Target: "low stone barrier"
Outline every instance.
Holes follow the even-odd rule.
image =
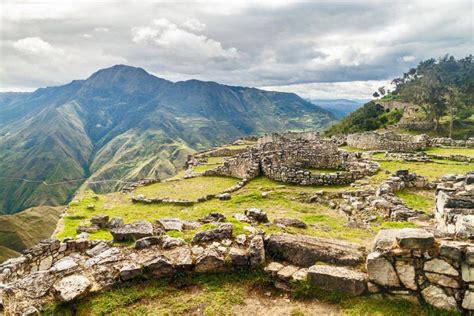
[[[385,150],[391,152],[413,152],[425,150],[428,145],[428,136],[423,134],[414,136],[405,134],[398,134],[390,131],[382,132],[370,131],[372,132],[366,132],[347,135],[346,141],[347,145],[361,149],[368,150]]]

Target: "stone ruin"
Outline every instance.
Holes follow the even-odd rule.
[[[346,140],[347,145],[364,150],[385,150],[391,152],[412,152],[425,150],[428,145],[428,136],[424,135],[425,134],[415,136],[406,134],[400,134],[390,131],[381,132],[377,131],[372,131],[370,132],[366,132],[347,135]]]
[[[442,182],[437,186],[436,195],[436,207],[435,216],[437,228],[443,233],[457,237],[474,239],[474,171],[465,175],[446,175],[442,178]]]
[[[338,150],[337,144],[329,140],[322,140],[317,133],[292,133],[288,134],[271,134],[258,139],[257,144],[248,148],[246,152],[234,156],[225,160],[224,165],[204,172],[204,176],[229,176],[249,180],[261,175],[276,181],[305,185],[325,185],[348,184],[367,176],[375,174],[379,167],[377,163],[362,158],[360,153],[349,153]],[[317,169],[334,169],[334,171],[327,173],[317,171]]]

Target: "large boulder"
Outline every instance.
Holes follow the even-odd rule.
[[[220,252],[215,249],[209,248],[197,257],[195,267],[195,271],[200,273],[205,272],[214,272],[221,271],[225,269],[225,261],[223,256]]]
[[[355,295],[361,295],[366,289],[366,274],[343,267],[339,267],[324,265],[313,265],[308,270],[308,276],[309,282],[313,285],[326,290],[340,290]]]
[[[91,286],[90,280],[84,276],[80,275],[70,275],[60,280],[54,284],[53,288],[57,295],[60,300],[64,302],[68,302],[86,294]]]
[[[158,277],[169,275],[173,273],[174,271],[173,263],[167,257],[162,255],[159,255],[145,262],[143,265],[146,272]]]
[[[455,298],[446,294],[443,289],[439,287],[434,285],[430,285],[421,292],[424,299],[427,303],[438,308],[449,310],[457,310],[457,304]]]
[[[195,243],[214,241],[214,240],[231,239],[232,237],[233,229],[233,225],[229,223],[222,223],[224,224],[220,224],[216,229],[214,229],[203,231],[198,233],[194,236],[193,241]]]
[[[435,258],[424,263],[424,271],[455,276],[459,276],[459,273],[452,265],[445,261],[444,260]]]
[[[303,235],[279,234],[272,234],[266,239],[265,249],[268,255],[277,259],[284,260],[299,266],[309,267],[320,261],[333,264],[355,266],[365,261],[365,248],[354,244],[329,239],[319,238]]]
[[[379,251],[385,252],[390,250],[398,246],[405,249],[427,249],[433,247],[435,242],[433,234],[426,231],[422,229],[405,228],[403,229],[391,229],[381,230],[377,235],[374,241],[374,245],[373,249]]]
[[[381,253],[377,252],[373,252],[368,255],[366,263],[366,268],[368,275],[369,279],[379,285],[390,287],[396,287],[400,286],[399,278],[391,262],[386,259]]]
[[[170,230],[182,231],[183,229],[184,224],[183,221],[178,218],[162,218],[156,221],[162,227],[164,231],[172,231]]]
[[[113,236],[114,242],[134,241],[145,237],[152,236],[154,232],[153,227],[151,223],[145,220],[142,220],[111,229],[111,233]]]

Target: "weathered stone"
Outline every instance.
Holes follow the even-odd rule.
[[[162,243],[162,236],[148,236],[150,237],[145,237],[137,240],[135,243],[135,248],[138,249],[143,249],[148,248],[154,245],[161,245]]]
[[[124,225],[124,222],[122,218],[118,217],[115,217],[109,220],[108,226],[110,229],[115,228],[116,228],[120,227]]]
[[[428,280],[432,283],[433,283],[446,287],[454,288],[458,288],[460,287],[459,282],[455,279],[452,278],[445,275],[434,273],[426,272],[425,275]]]
[[[174,230],[178,231],[182,231],[183,229],[184,224],[183,223],[179,218],[162,218],[156,221],[161,226],[163,230],[168,231]]]
[[[233,226],[233,225],[229,223],[219,224],[218,228],[204,231],[198,233],[194,236],[193,241],[194,243],[205,242],[216,240],[219,240],[232,238]]]
[[[468,310],[474,310],[474,292],[472,291],[466,291],[464,295],[464,298],[462,302],[462,307]]]
[[[111,233],[113,236],[115,242],[132,241],[137,240],[144,237],[152,236],[154,231],[151,223],[144,220],[140,220],[123,226],[111,229]]]
[[[417,290],[416,280],[415,279],[416,275],[414,266],[410,263],[403,261],[396,261],[395,266],[399,278],[403,285],[407,288],[413,290]]]
[[[25,295],[27,298],[34,299],[42,297],[47,294],[54,281],[53,275],[48,271],[40,271],[31,273],[25,277],[15,282],[15,287],[16,287],[25,291]]]
[[[259,232],[255,227],[251,226],[244,226],[243,228],[244,230],[249,232],[252,235],[257,235]]]
[[[273,276],[276,276],[279,270],[280,271],[284,266],[284,265],[280,263],[276,262],[270,262],[264,269],[264,271],[268,273]]]
[[[249,223],[250,221],[250,219],[245,215],[240,213],[237,213],[233,214],[233,217],[238,220],[240,221]]]
[[[249,257],[247,252],[246,250],[241,248],[231,247],[229,250],[229,257],[232,264],[232,265],[239,266],[244,266],[248,265],[249,261]]]
[[[394,269],[392,265],[381,253],[377,252],[373,252],[368,255],[366,263],[366,267],[369,279],[374,282],[380,285],[390,287],[398,287],[400,284],[398,276]]]
[[[470,246],[466,248],[465,260],[467,264],[474,265],[474,247],[472,246]]]
[[[245,244],[247,240],[247,238],[245,234],[240,234],[235,237],[235,242],[237,245],[241,245],[241,246],[245,245]]]
[[[399,234],[399,229],[384,229],[379,231],[374,240],[373,250],[380,251],[382,252],[389,251],[397,246],[396,236]]]
[[[207,249],[205,252],[198,256],[196,260],[195,271],[198,272],[213,272],[222,271],[225,267],[225,263],[223,255],[215,249]]]
[[[98,226],[94,225],[89,226],[81,225],[77,227],[76,232],[79,233],[95,233],[99,231],[101,229]]]
[[[463,281],[468,282],[474,282],[474,267],[472,267],[466,264],[462,264],[461,267],[462,277]]]
[[[313,265],[308,270],[308,279],[311,284],[326,290],[337,290],[342,291],[356,295],[362,294],[366,288],[366,275],[362,273],[343,267],[337,267],[325,265]]]
[[[292,281],[295,282],[305,281],[307,280],[308,272],[308,268],[301,268],[292,275]]]
[[[61,301],[68,302],[80,297],[81,296],[86,294],[91,286],[90,280],[84,276],[80,275],[72,275],[64,278],[55,283],[53,287],[58,296]]]
[[[424,271],[432,272],[440,274],[444,274],[448,275],[457,276],[459,275],[459,273],[452,265],[445,261],[441,259],[433,259],[424,263]]]
[[[100,241],[96,246],[91,249],[87,250],[86,253],[88,256],[93,257],[98,255],[109,249],[111,247],[106,242]]]
[[[273,220],[276,225],[277,224],[290,227],[303,228],[307,228],[307,226],[304,222],[297,219],[287,218],[281,218]]]
[[[143,264],[145,271],[157,277],[165,276],[171,274],[174,270],[173,264],[166,256],[162,255],[158,255],[158,256],[147,261]]]
[[[97,215],[91,218],[90,222],[92,223],[90,224],[97,226],[101,228],[106,228],[108,225],[109,217],[110,216],[101,214],[102,215]]]
[[[455,262],[461,262],[462,259],[463,247],[466,244],[453,241],[441,241],[440,246],[440,254],[441,256],[452,260]]]
[[[434,246],[434,235],[422,229],[405,228],[400,230],[398,236],[396,237],[398,244],[401,248],[414,249],[426,249],[430,248]]]
[[[299,270],[300,269],[296,266],[292,265],[289,265],[285,266],[277,272],[277,277],[283,280],[288,281],[292,279],[293,274]]]
[[[430,285],[421,292],[424,299],[427,303],[434,306],[438,308],[449,310],[457,310],[457,304],[455,298],[446,294],[443,289],[439,287],[434,285]]]
[[[249,218],[256,221],[257,222],[261,223],[265,223],[269,222],[267,215],[265,212],[259,209],[255,208],[250,208],[245,211],[245,215]]]
[[[177,269],[185,270],[189,270],[192,266],[193,264],[192,253],[190,248],[188,247],[180,247],[173,250],[173,251],[170,255],[173,260],[174,260],[174,264]]]
[[[201,224],[199,222],[193,221],[183,221],[183,230],[193,230],[197,229],[201,227]]]
[[[181,238],[175,238],[167,235],[163,235],[161,239],[162,241],[162,248],[165,249],[170,249],[182,246],[186,244],[186,242]]]
[[[263,237],[260,235],[256,235],[251,239],[248,252],[249,252],[249,262],[251,267],[259,267],[264,265],[265,263],[265,250]]]
[[[335,264],[348,265],[357,265],[361,263],[365,260],[364,248],[358,245],[352,244],[345,242],[328,239],[319,238],[303,235],[279,234],[273,234],[266,240],[265,249],[269,256],[286,261],[299,266],[308,267],[313,265],[319,261]]]
[[[73,258],[69,257],[65,257],[63,258],[54,264],[54,265],[51,269],[51,271],[56,272],[71,271],[78,267],[78,265],[74,260]]]
[[[203,223],[224,222],[226,219],[226,217],[222,214],[216,212],[213,212],[198,220]]]
[[[47,256],[40,261],[38,269],[40,271],[46,270],[50,269],[53,261],[53,258],[51,256]]]
[[[229,193],[224,193],[217,195],[217,198],[220,200],[230,200],[231,198],[231,194]]]
[[[140,265],[134,264],[130,264],[121,268],[119,273],[120,275],[120,279],[123,281],[127,281],[135,278],[141,275],[142,273],[142,269]]]

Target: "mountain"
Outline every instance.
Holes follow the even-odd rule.
[[[85,80],[76,80],[63,86],[42,88],[30,93],[1,93],[0,99],[0,213],[9,214],[37,205],[63,205],[84,181],[118,180],[127,181],[148,177],[166,178],[176,173],[190,153],[216,145],[226,143],[242,136],[276,131],[310,129],[322,130],[335,122],[335,118],[330,112],[291,93],[272,92],[251,88],[222,85],[217,83],[194,80],[173,82],[153,76],[140,68],[122,65],[118,65],[100,70]],[[124,184],[119,181],[94,183],[94,190],[104,192],[116,190]]]
[[[344,99],[311,99],[307,100],[331,112],[337,119],[341,119],[345,117],[359,108],[369,100],[362,100],[356,99],[352,100]]]

